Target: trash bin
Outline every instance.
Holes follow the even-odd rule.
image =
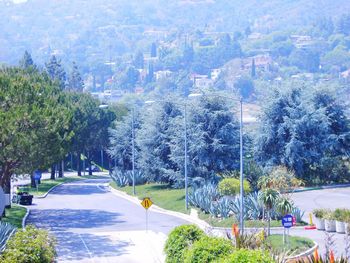
[[[24,205],[32,205],[32,203],[33,195],[31,195],[26,192],[22,192],[18,194],[18,200],[19,204]]]

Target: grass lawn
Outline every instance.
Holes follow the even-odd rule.
[[[41,181],[41,185],[39,183],[38,192],[36,188],[31,188],[30,185],[25,186],[20,188],[21,190],[29,193],[35,196],[39,196],[43,195],[47,192],[53,187],[59,184],[67,182],[72,182],[81,180],[86,179],[97,179],[102,177],[100,176],[80,176],[82,177],[74,176],[75,177],[71,176],[70,177],[56,178],[56,180],[52,180],[48,179],[44,180]]]
[[[199,218],[205,221],[211,225],[211,226],[218,227],[225,227],[230,228],[234,223],[238,224],[238,221],[234,218],[230,217],[230,218],[223,219],[217,218],[213,218],[210,214],[206,214],[202,212],[198,212],[198,214]],[[256,228],[260,228],[267,227],[267,222],[259,220],[246,220],[244,225],[245,227]],[[282,225],[280,220],[271,220],[271,227],[281,227]],[[298,226],[305,225],[299,223],[296,225]]]
[[[7,222],[19,228],[23,227],[22,226],[22,220],[26,213],[26,209],[23,207],[14,204],[13,203],[11,208],[6,208],[5,215],[6,213],[6,217],[2,218],[1,222]]]
[[[139,199],[143,199],[145,197],[149,197],[153,203],[160,207],[165,209],[184,213],[188,214],[190,212],[185,210],[185,194],[184,189],[173,189],[166,185],[162,184],[147,184],[141,185],[136,186],[136,194]],[[116,189],[125,192],[130,195],[132,195],[132,186],[118,187],[115,182],[111,182],[111,186]]]
[[[290,251],[291,253],[296,254],[303,252],[314,246],[314,244],[312,240],[307,238],[291,236],[289,236],[289,245],[284,245],[283,242],[283,235],[272,235],[267,238],[268,245],[269,244],[270,245],[272,249],[279,253],[286,251]]]

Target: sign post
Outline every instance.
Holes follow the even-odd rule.
[[[293,216],[289,214],[286,214],[282,219],[282,226],[284,227],[283,240],[283,244],[288,243],[288,240],[289,230],[294,224],[295,226],[295,220]],[[286,237],[286,229],[288,233]]]
[[[143,199],[141,203],[141,205],[145,208],[146,212],[146,232],[148,232],[148,210],[152,205],[153,203],[150,198],[147,197]]]
[[[37,191],[38,193],[39,183],[40,181],[42,176],[42,172],[38,170],[37,169],[34,173],[34,178],[36,186]]]

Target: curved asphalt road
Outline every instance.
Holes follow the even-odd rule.
[[[176,217],[149,211],[148,217],[149,223],[148,232],[145,231],[145,211],[141,206],[128,201],[109,192],[108,188],[101,186],[107,183],[109,179],[95,179],[71,183],[62,185],[53,190],[45,199],[35,199],[27,223],[36,225],[38,227],[47,229],[57,237],[57,244],[58,262],[125,262],[129,263],[138,262],[164,262],[162,251],[167,234],[174,226],[189,223]]]

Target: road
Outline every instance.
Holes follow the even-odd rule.
[[[292,196],[294,202],[301,210],[305,211],[306,218],[310,212],[311,213],[313,209],[318,208],[327,208],[331,209],[342,208],[346,208],[350,209],[350,204],[349,200],[350,196],[350,187],[345,188],[338,188],[317,190],[309,191],[294,193]]]
[[[309,220],[309,214],[312,213],[313,209],[320,208],[327,208],[333,210],[337,208],[346,208],[350,209],[350,187],[345,188],[338,188],[317,190],[294,193],[292,196],[295,205],[305,212],[304,219],[307,223]],[[291,234],[301,236],[312,238],[314,240],[320,245],[321,251],[324,251],[324,247],[325,243],[326,235],[324,231],[295,229],[291,230]],[[340,234],[332,233],[334,244],[334,248],[337,254],[340,255],[344,253],[345,248],[346,244],[345,239],[345,234]]]
[[[35,199],[28,220],[28,224],[33,224],[38,227],[47,229],[57,237],[58,262],[118,262],[122,263],[145,262],[164,262],[164,256],[162,252],[167,233],[174,227],[188,222],[175,217],[150,211],[148,217],[149,227],[146,233],[145,211],[141,206],[126,200],[111,193],[102,185],[107,183],[109,179],[95,179],[61,185],[54,190],[44,199]]]

